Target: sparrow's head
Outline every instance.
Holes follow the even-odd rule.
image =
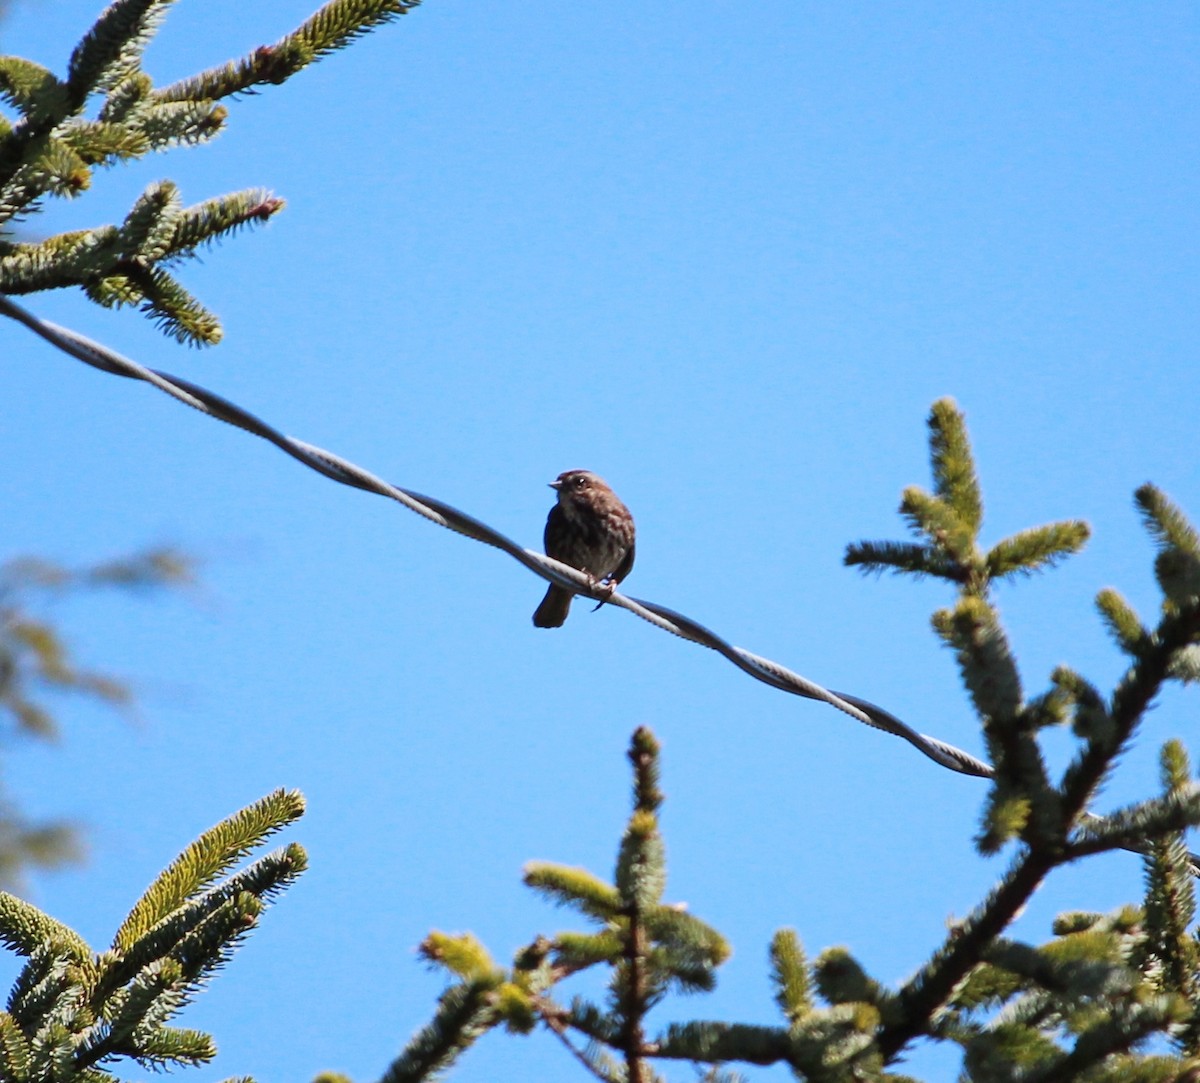
[[[564,472],[549,485],[557,491],[559,504],[567,504],[580,500],[585,501],[589,499],[591,494],[598,492],[611,492],[608,486],[600,477],[589,471],[576,469]]]

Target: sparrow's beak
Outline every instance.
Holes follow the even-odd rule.
[[[557,490],[561,489],[563,483],[559,480],[556,480],[549,483],[548,484],[550,488]]]

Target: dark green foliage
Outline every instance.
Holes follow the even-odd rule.
[[[796,1023],[812,1011],[812,1006],[807,961],[798,937],[792,929],[781,929],[775,935],[772,941],[770,952],[772,975],[776,989],[776,1002],[786,1018]]]
[[[133,706],[133,693],[125,683],[108,674],[90,671],[78,666],[60,630],[39,612],[53,598],[93,589],[114,587],[125,591],[148,592],[191,582],[192,561],[176,550],[158,549],[74,571],[44,560],[16,559],[0,565],[0,734],[55,740],[60,729],[50,703],[61,693],[79,694],[124,710]],[[0,888],[20,889],[25,869],[53,867],[77,858],[81,848],[76,830],[67,823],[32,823],[0,793]]]
[[[1159,552],[1155,564],[1155,572],[1164,595],[1164,610],[1193,607],[1200,596],[1200,537],[1180,510],[1160,491],[1148,483],[1137,490],[1135,499],[1146,526],[1156,542]]]
[[[517,953],[512,969],[497,968],[487,952],[472,936],[432,933],[421,946],[422,956],[447,970],[456,979],[444,995],[435,1018],[417,1033],[386,1075],[385,1081],[436,1078],[486,1030],[502,1024],[521,1034],[540,1023],[553,1031],[596,1078],[647,1081],[656,1078],[647,1063],[658,1043],[643,1034],[647,1014],[671,988],[690,993],[712,988],[715,968],[728,957],[729,948],[720,934],[680,908],[661,902],[665,886],[665,849],[658,829],[657,812],[663,800],[658,783],[658,743],[648,729],[637,730],[628,755],[634,767],[634,807],[619,848],[613,885],[581,869],[543,863],[531,864],[525,871],[526,883],[556,903],[573,908],[599,928],[541,938]],[[605,1009],[578,996],[565,1005],[551,996],[556,986],[573,975],[600,965],[609,969],[609,1003]]]
[[[198,345],[215,343],[222,337],[219,321],[177,281],[170,270],[201,246],[273,217],[285,204],[261,189],[248,189],[185,208],[170,181],[151,183],[120,226],[106,225],[22,244],[3,232],[16,220],[37,210],[47,197],[73,198],[90,187],[95,167],[135,160],[155,151],[205,142],[221,132],[229,115],[221,100],[264,84],[278,84],[367,31],[415,7],[419,0],[332,0],[279,42],[256,49],[248,56],[159,89],[141,66],[143,53],[166,14],[172,0],[114,0],[73,51],[65,80],[21,57],[0,57],[0,100],[17,111],[15,122],[0,117],[0,292],[16,294],[76,286],[104,307],[137,306],[177,340]],[[84,116],[87,105],[99,98],[95,117]]]
[[[899,993],[899,1012],[885,1019],[878,1042],[889,1057],[922,1032],[941,1034],[963,1044],[970,1079],[1171,1078],[1184,1064],[1169,1057],[1143,1061],[1148,1075],[1132,1075],[1129,1053],[1146,1035],[1180,1031],[1181,1020],[1194,1017],[1196,962],[1193,938],[1179,939],[1193,919],[1190,879],[1194,868],[1181,833],[1200,822],[1200,791],[1190,782],[1180,748],[1164,751],[1168,784],[1163,795],[1097,817],[1089,806],[1164,679],[1190,680],[1200,623],[1200,541],[1180,511],[1149,485],[1138,491],[1138,504],[1159,548],[1156,569],[1164,595],[1163,620],[1148,630],[1118,593],[1107,589],[1096,599],[1103,620],[1132,664],[1108,702],[1081,675],[1060,666],[1045,693],[1026,701],[1011,646],[990,595],[993,579],[1045,568],[1081,546],[1089,533],[1083,523],[1066,522],[1025,530],[993,546],[981,561],[975,535],[982,507],[961,417],[949,402],[936,404],[930,422],[936,497],[906,489],[901,511],[907,521],[928,539],[919,560],[897,542],[850,546],[846,563],[923,575],[940,566],[959,591],[956,605],[934,615],[934,627],[956,656],[962,679],[980,716],[996,774],[978,843],[986,854],[1017,837],[1025,844],[1005,878]],[[1145,924],[1090,922],[1058,929],[1059,939],[1039,949],[1001,941],[999,935],[1043,878],[1060,864],[1117,847],[1143,851],[1149,868]],[[1068,720],[1081,746],[1060,781],[1052,782],[1040,753],[1039,732]]]
[[[204,1064],[215,1056],[216,1048],[208,1034],[167,1025],[254,927],[269,897],[287,887],[305,869],[305,854],[297,844],[263,858],[222,884],[215,880],[269,835],[293,822],[304,810],[300,794],[279,790],[214,827],[182,853],[135,906],[108,951],[96,954],[77,934],[16,897],[0,891],[0,942],[28,959],[0,1016],[0,1079],[7,1083],[110,1083],[119,1078],[110,1070],[113,1061],[133,1060],[145,1067]]]
[[[979,533],[983,520],[983,502],[963,417],[951,399],[935,402],[928,422],[934,483],[932,495],[912,485],[905,490],[899,510],[912,531],[923,540],[918,544],[894,542],[860,542],[848,547],[844,562],[871,571],[891,570],[916,575],[931,575],[961,584],[966,592],[984,594],[991,581],[1015,575],[1028,575],[1047,568],[1082,548],[1090,534],[1087,525],[1075,519],[1028,529],[1000,541],[985,552],[979,548]]]

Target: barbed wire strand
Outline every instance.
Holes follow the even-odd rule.
[[[580,594],[628,610],[658,628],[716,651],[750,676],[781,691],[828,704],[864,724],[900,737],[944,768],[985,779],[994,775],[991,766],[957,747],[918,732],[887,711],[859,697],[826,689],[780,664],[732,645],[699,623],[664,606],[624,595],[598,584],[574,568],[523,547],[478,520],[441,501],[393,485],[329,451],[285,435],[228,400],[182,378],[145,367],[76,332],[37,317],[1,294],[0,311],[70,356],[104,372],[146,382],[194,409],[258,436],[329,479],[394,500],[428,521],[503,551],[540,577]]]

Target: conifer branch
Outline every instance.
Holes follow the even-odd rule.
[[[615,962],[620,956],[624,944],[615,929],[607,929],[594,933],[559,932],[553,940],[554,963],[563,971],[573,973],[598,964]]]
[[[1154,485],[1148,483],[1135,490],[1135,501],[1144,523],[1160,550],[1174,549],[1200,560],[1200,535],[1187,519],[1179,507]]]
[[[1050,524],[1021,531],[997,543],[987,554],[986,561],[988,578],[997,579],[1016,574],[1028,576],[1056,565],[1068,556],[1081,550],[1090,536],[1090,529],[1086,523],[1079,521],[1069,521]]]
[[[962,518],[951,504],[939,497],[930,494],[916,486],[909,486],[904,490],[899,511],[913,532],[925,536],[936,549],[945,553],[948,558],[965,572],[974,571],[975,557],[975,535],[970,523]]]
[[[99,989],[119,988],[141,971],[163,958],[222,906],[227,906],[245,893],[266,903],[291,885],[307,867],[307,858],[302,847],[294,843],[277,852],[264,856],[205,893],[193,897],[155,924],[106,965],[100,977]]]
[[[1078,1035],[1074,1047],[1070,1052],[1028,1072],[1023,1078],[1031,1083],[1057,1083],[1062,1080],[1081,1079],[1118,1054],[1127,1053],[1151,1035],[1162,1032],[1180,1020],[1183,1008],[1178,998],[1159,995],[1141,1004],[1123,1003],[1107,1017]],[[1123,1065],[1117,1079],[1128,1079],[1129,1065]]]
[[[420,946],[419,952],[427,960],[445,968],[457,977],[467,982],[499,984],[503,975],[481,943],[472,934],[450,935],[434,931],[429,934]]]
[[[928,421],[932,464],[936,495],[953,510],[957,519],[973,537],[982,525],[983,511],[982,498],[964,418],[953,399],[944,397],[933,405]]]
[[[74,109],[81,108],[88,95],[97,90],[106,90],[138,70],[141,56],[173,0],[114,0],[80,42],[70,60],[67,84]]]
[[[848,545],[842,562],[847,566],[860,566],[864,572],[881,573],[886,570],[907,573],[915,577],[930,576],[961,583],[966,581],[967,575],[963,568],[940,551],[928,545],[903,542],[877,542],[864,541]]]
[[[492,984],[463,983],[452,986],[441,996],[435,1017],[411,1038],[401,1055],[387,1068],[379,1083],[435,1083],[472,1044],[498,1021],[491,1003]]]
[[[279,888],[304,862],[303,850],[290,847],[291,861],[263,859],[235,880],[252,887],[247,892],[227,888],[219,903],[206,905],[194,895],[223,858],[261,840],[274,826],[294,818],[302,806],[299,795],[279,791],[208,832],[165,872],[123,925],[114,949],[96,958],[79,939],[26,904],[15,905],[0,894],[0,928],[9,932],[8,946],[33,947],[10,996],[8,1013],[0,1016],[0,1078],[18,1083],[114,1083],[115,1077],[103,1064],[121,1056],[151,1067],[207,1063],[215,1054],[215,1046],[208,1034],[167,1024],[226,960],[258,918],[268,893]],[[136,947],[144,954],[134,960],[121,949],[129,931],[143,929],[161,907],[175,905],[177,913],[197,906],[204,916],[182,923],[162,922]],[[185,882],[184,897],[171,890]],[[190,870],[182,880],[178,873],[184,866]],[[150,939],[157,949],[147,957]],[[21,1075],[4,1074],[15,1066]]]
[[[1119,648],[1126,653],[1137,658],[1149,642],[1150,634],[1141,622],[1136,612],[1122,596],[1115,589],[1107,588],[1098,593],[1095,600],[1097,608],[1107,629]]]
[[[831,948],[821,953],[813,967],[813,974],[817,990],[829,1004],[870,1004],[878,1007],[886,998],[882,987],[870,977],[860,963],[845,948]]]
[[[1021,682],[1014,656],[995,609],[977,596],[965,592],[952,610],[941,610],[933,616],[933,628],[955,652],[962,677],[978,714],[985,720],[996,722],[1014,719],[1021,709],[1022,697]],[[988,735],[991,740],[1008,734],[1009,726],[992,726]],[[1002,753],[1000,746],[989,749],[993,758]]]
[[[24,1083],[27,1079],[32,1053],[29,1042],[22,1033],[14,1018],[6,1012],[0,1012],[0,1078]]]
[[[213,827],[188,847],[155,881],[134,907],[116,934],[113,947],[122,952],[127,951],[158,922],[167,917],[195,893],[211,884],[263,841],[300,817],[304,811],[304,799],[299,792],[279,789]]]
[[[150,185],[136,203],[122,225],[61,234],[36,244],[11,244],[0,248],[0,291],[24,293],[72,285],[81,286],[93,301],[107,307],[138,305],[179,341],[214,343],[220,339],[220,323],[162,268],[193,254],[197,247],[266,220],[283,208],[283,202],[256,188],[183,209],[174,184],[163,182]]]
[[[281,83],[315,61],[342,47],[376,27],[407,13],[419,5],[420,0],[333,0],[321,8],[296,30],[272,45],[259,47],[238,61],[218,66],[155,91],[155,98],[162,102],[207,100],[214,101],[237,94],[250,92],[255,86]]]
[[[28,122],[37,124],[48,117],[59,117],[65,114],[69,107],[69,95],[67,86],[59,81],[49,70],[31,61],[15,56],[1,56],[0,61],[0,100],[8,103],[18,110]]]
[[[689,968],[700,966],[708,968],[719,966],[729,958],[731,950],[727,940],[715,929],[680,907],[668,905],[655,905],[647,908],[643,915],[643,921],[651,937],[679,963],[686,962]]]
[[[808,976],[807,962],[798,937],[793,929],[780,929],[773,937],[770,950],[770,957],[776,1002],[790,1023],[794,1025],[810,1013],[813,1008]]]
[[[1017,915],[1053,867],[1053,859],[1041,853],[1026,852],[1018,858],[1009,871],[970,916],[957,924],[951,935],[926,964],[900,988],[897,999],[898,1009],[897,1019],[885,1021],[878,1034],[877,1045],[885,1061],[890,1061],[913,1039],[928,1032],[934,1016],[949,999],[956,987],[972,970],[988,944],[995,940]]]
[[[142,55],[173,0],[114,0],[74,50],[65,83],[41,66],[16,57],[0,57],[0,96],[22,114],[14,126],[0,120],[0,227],[18,215],[35,211],[45,197],[72,197],[89,188],[93,167],[138,159],[153,150],[205,142],[224,128],[228,111],[217,100],[262,83],[281,83],[313,62],[416,6],[419,0],[332,0],[274,46],[259,48],[238,64],[227,64],[157,91],[141,66]],[[220,321],[163,269],[211,239],[230,235],[248,223],[264,221],[283,208],[283,202],[257,190],[216,198],[182,212],[173,186],[166,183],[148,188],[120,227],[104,226],[54,237],[35,245],[0,241],[0,292],[14,294],[79,286],[92,301],[107,307],[135,305],[178,341],[198,345],[220,342]],[[91,94],[104,93],[105,101],[95,119],[82,116]]]
[[[1193,643],[1176,649],[1168,665],[1167,675],[1172,680],[1185,684],[1192,684],[1200,682],[1200,644]]]
[[[0,891],[0,943],[23,956],[30,957],[40,948],[49,948],[52,952],[77,960],[90,959],[92,952],[85,940],[67,926],[57,921],[33,905],[7,892]]]
[[[764,1066],[792,1060],[792,1043],[786,1031],[779,1028],[712,1021],[695,1021],[687,1023],[669,1025],[660,1039],[652,1044],[654,1055],[661,1058],[690,1060],[708,1063],[735,1060]]]
[[[32,953],[27,963],[18,975],[8,999],[7,1009],[20,1028],[27,1033],[37,1028],[37,1024],[50,1014],[69,984],[67,963],[62,954],[56,950],[52,942],[48,941]]]
[[[1056,667],[1051,677],[1052,684],[1067,697],[1072,716],[1072,727],[1075,735],[1087,741],[1111,742],[1115,731],[1107,706],[1097,689],[1078,673],[1066,666]]]
[[[200,203],[182,210],[178,216],[170,241],[173,258],[193,254],[196,249],[217,239],[235,235],[243,229],[264,223],[284,208],[285,202],[264,189],[255,188]]]
[[[1073,821],[1085,808],[1113,765],[1115,758],[1133,733],[1165,679],[1169,676],[1175,653],[1193,641],[1200,632],[1200,605],[1175,613],[1165,614],[1149,643],[1125,674],[1113,693],[1108,711],[1108,722],[1103,733],[1092,736],[1065,771],[1061,787],[1064,813],[1068,822]]]
[[[1070,860],[1115,849],[1136,849],[1169,833],[1176,833],[1200,825],[1200,786],[1188,787],[1106,814],[1103,820],[1095,819],[1087,820],[1080,825],[1067,851]]]
[[[591,916],[603,921],[607,921],[616,917],[620,911],[621,901],[617,890],[584,869],[566,867],[543,862],[531,862],[525,866],[523,877],[524,883],[558,904],[574,906]]]
[[[1104,961],[1093,956],[1081,958],[1065,950],[1062,941],[1040,948],[998,937],[983,954],[987,964],[1019,980],[1019,988],[1036,988],[1039,992],[1077,1000],[1113,993],[1124,995],[1129,992],[1134,977],[1119,957]],[[1037,999],[1033,1012],[1040,1012],[1046,1002]],[[1023,1018],[1027,1022],[1032,1017],[1027,1013]],[[1010,988],[1007,995],[1011,996],[1015,988]],[[1013,1019],[1011,1013],[1005,1021]],[[1116,938],[1111,938],[1116,946]]]
[[[144,131],[133,129],[125,125],[78,119],[73,123],[62,128],[59,135],[61,142],[73,152],[83,167],[102,165],[121,159],[136,159],[144,156],[153,148],[153,144]],[[78,186],[84,188],[90,186],[90,169],[86,173],[86,182]]]
[[[1150,975],[1150,982],[1159,992],[1177,994],[1189,1007],[1188,1017],[1177,1037],[1180,1046],[1190,1057],[1200,1055],[1200,943],[1190,930],[1196,915],[1196,901],[1190,859],[1182,832],[1168,832],[1147,847],[1143,860],[1146,883],[1144,913],[1145,933],[1137,947],[1134,960],[1139,970]],[[1161,779],[1165,795],[1173,795],[1186,791],[1193,786],[1187,754],[1180,742],[1173,740],[1163,746],[1160,756]]]

